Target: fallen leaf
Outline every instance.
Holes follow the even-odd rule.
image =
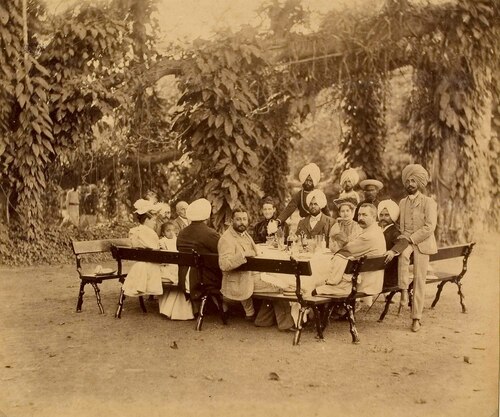
[[[279,381],[280,379],[280,378],[278,374],[274,372],[270,372],[269,375],[269,380]]]
[[[66,323],[64,322],[60,322],[59,325],[64,325]]]
[[[478,350],[486,350],[486,348],[480,347],[473,347],[473,349]]]
[[[9,365],[6,365],[5,368],[13,368]]]
[[[178,345],[177,345],[176,341],[174,341],[170,344],[170,348],[173,349],[178,349]]]
[[[397,372],[392,371],[394,372],[390,372],[393,374],[391,375],[398,376],[401,374]]]
[[[476,332],[475,331],[475,335],[483,335],[486,333]]]

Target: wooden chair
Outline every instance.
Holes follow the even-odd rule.
[[[110,252],[112,245],[130,246],[130,241],[126,238],[116,239],[112,239],[85,241],[81,241],[71,240],[71,245],[76,261],[76,267],[80,280],[80,286],[76,309],[76,312],[81,312],[82,308],[85,285],[89,284],[93,287],[100,313],[103,314],[104,312],[103,306],[101,301],[99,284],[106,280],[116,279],[123,283],[126,276],[118,266],[116,271],[102,274],[97,274],[91,270],[89,265],[87,269],[83,267],[83,259],[89,255]]]

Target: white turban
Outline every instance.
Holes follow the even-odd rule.
[[[303,184],[309,175],[310,176],[315,187],[317,185],[320,179],[320,168],[314,163],[310,163],[302,168],[299,174],[299,179],[301,184]]]
[[[325,195],[321,190],[316,189],[307,194],[306,201],[306,202],[308,206],[309,206],[313,198],[314,198],[317,204],[318,204],[321,209],[325,207],[327,204],[327,199]]]
[[[210,203],[206,198],[202,198],[194,201],[188,205],[186,212],[186,216],[189,220],[194,221],[202,221],[208,219],[210,216],[212,208]]]
[[[402,177],[403,185],[405,184],[409,178],[414,178],[418,184],[420,188],[424,188],[429,181],[429,174],[422,165],[418,164],[409,164],[403,169],[402,173]]]
[[[341,185],[349,179],[351,183],[353,187],[354,186],[358,183],[359,179],[359,177],[358,173],[355,169],[351,168],[346,170],[342,173],[340,180]]]
[[[380,219],[380,213],[386,208],[393,222],[397,221],[399,217],[400,211],[398,204],[392,200],[388,199],[389,200],[384,200],[379,203],[377,209],[378,216]]]
[[[139,199],[134,203],[135,213],[140,214],[138,215],[144,214],[148,212],[157,212],[157,208],[155,204],[153,201],[144,199]]]

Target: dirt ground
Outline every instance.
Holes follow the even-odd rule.
[[[356,314],[362,344],[352,345],[347,322],[334,322],[327,328],[324,342],[315,340],[313,328],[305,328],[300,346],[292,346],[292,333],[280,333],[276,328],[257,328],[239,318],[234,318],[224,327],[216,316],[207,316],[202,332],[194,331],[194,322],[173,322],[159,315],[154,301],[148,301],[149,314],[141,313],[137,300],[127,298],[122,320],[112,317],[120,289],[117,281],[102,284],[103,303],[107,313],[99,316],[91,288],[87,288],[82,313],[75,313],[78,281],[73,265],[0,270],[0,416],[86,416],[321,416],[455,416],[489,417],[498,415],[499,316],[499,262],[497,236],[489,236],[476,246],[464,284],[468,314],[461,314],[456,288],[448,283],[435,310],[425,310],[422,330],[418,333],[409,332],[410,319],[408,310],[398,318],[395,304],[383,324],[376,322],[384,304],[377,302],[370,311]],[[427,285],[427,307],[431,303],[436,287]],[[460,269],[460,261],[449,266]]]

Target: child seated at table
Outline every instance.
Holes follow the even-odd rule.
[[[160,313],[168,317],[173,320],[189,320],[194,318],[191,301],[186,299],[184,293],[178,289],[174,288],[165,292],[159,299],[159,307]],[[176,228],[173,222],[169,221],[161,225],[160,250],[177,251],[176,242],[177,242],[176,233]],[[174,284],[178,284],[178,266],[173,264],[165,264],[161,266],[162,281]]]
[[[347,243],[355,238],[360,234],[361,230],[360,226],[353,219],[356,206],[355,201],[349,198],[341,199],[334,200],[334,202],[339,211],[339,216],[330,231],[329,239],[330,238],[329,248],[334,253],[335,253],[342,249]]]
[[[167,221],[161,225],[160,234],[160,249],[170,251],[177,251],[176,244],[177,240],[175,232],[175,224],[171,221]]]
[[[123,290],[126,296],[161,295],[163,292],[162,286],[160,265],[154,263],[144,262],[137,262],[132,265],[123,285]],[[131,246],[137,248],[146,248],[158,250],[160,247],[159,238],[155,230],[157,219],[157,208],[153,202],[139,198],[134,204],[135,209],[134,213],[137,219],[140,224],[129,231],[129,237],[131,241]]]

